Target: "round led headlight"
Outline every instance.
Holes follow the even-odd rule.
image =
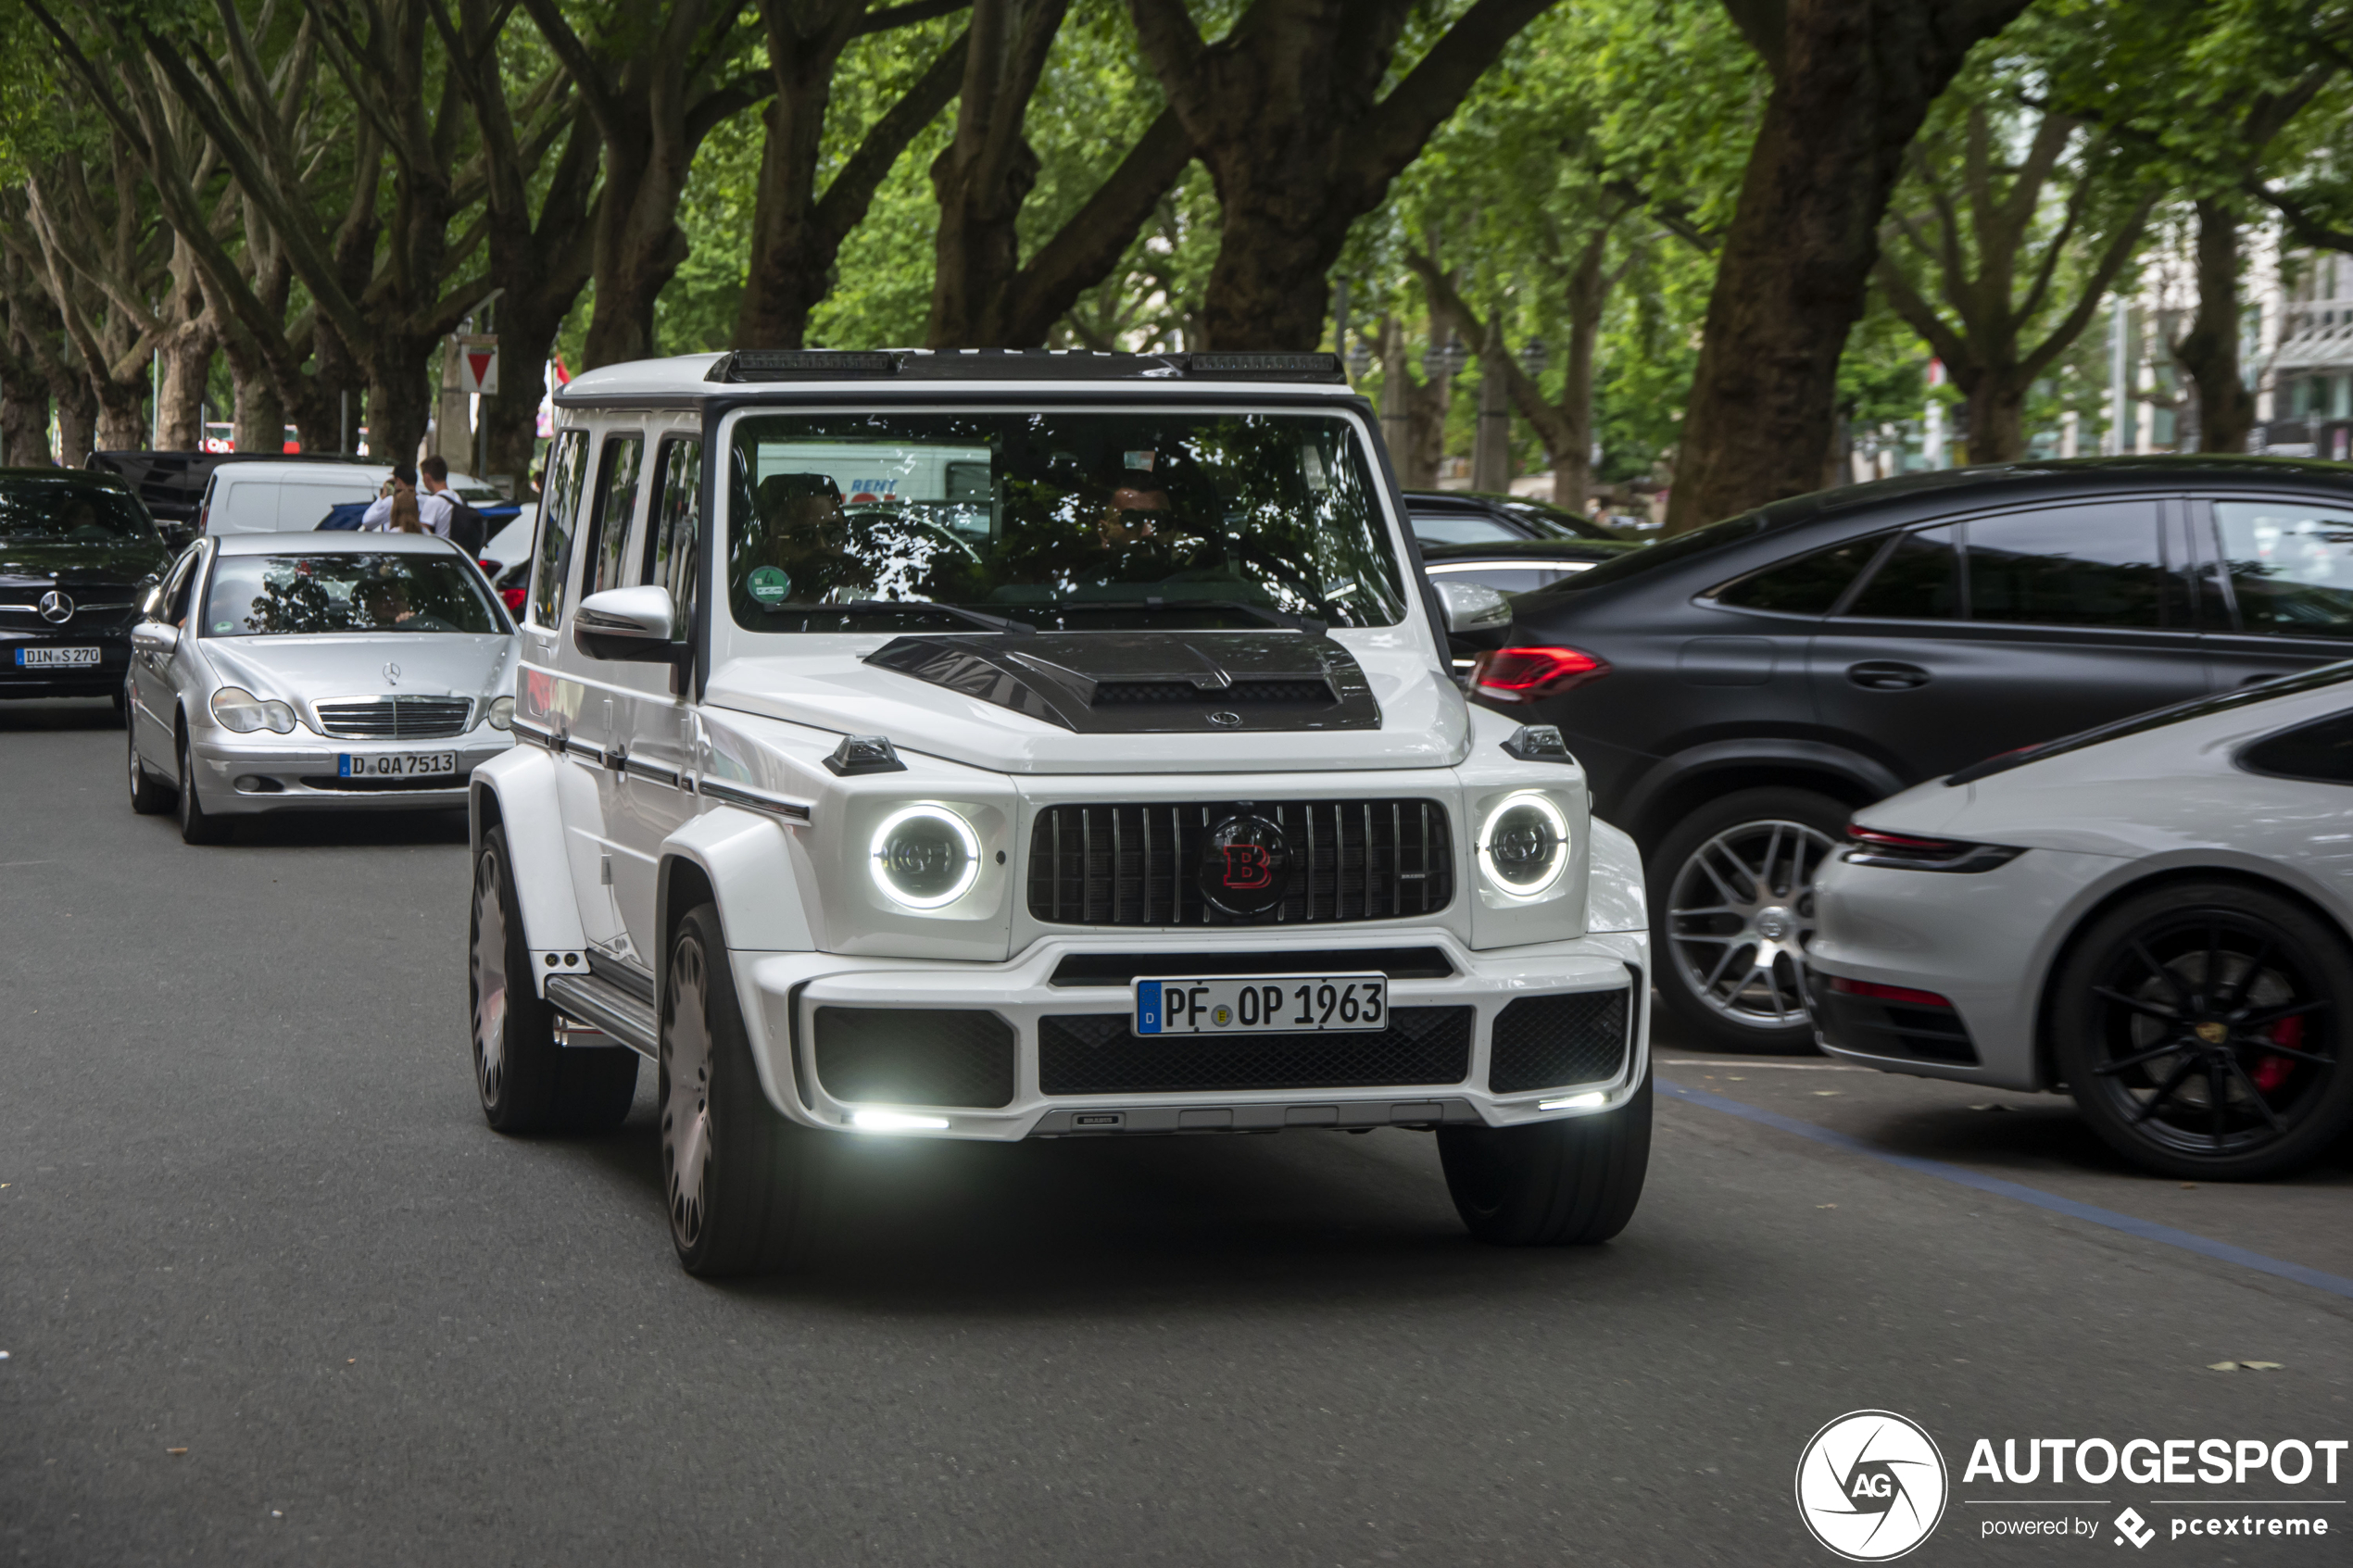
[[[296,721],[292,708],[282,700],[263,699],[242,688],[228,686],[217,690],[210,701],[210,711],[217,721],[233,733],[247,734],[267,728],[280,734],[291,733]]]
[[[1569,859],[1569,831],[1566,815],[1551,798],[1541,794],[1526,793],[1507,797],[1491,810],[1480,827],[1478,855],[1482,872],[1499,890],[1518,897],[1533,897],[1549,889],[1566,871]]]
[[[938,909],[963,896],[976,881],[980,866],[980,847],[972,827],[959,814],[941,806],[923,805],[904,808],[886,819],[875,834],[871,854],[875,884],[893,901],[912,909]]]

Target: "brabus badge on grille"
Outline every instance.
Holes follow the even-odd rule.
[[[1281,828],[1265,817],[1251,813],[1227,817],[1214,825],[1204,840],[1196,869],[1196,884],[1207,902],[1227,913],[1245,917],[1262,914],[1274,908],[1289,892],[1291,879],[1289,847]]]

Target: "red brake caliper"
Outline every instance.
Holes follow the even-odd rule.
[[[2278,1056],[2265,1056],[2259,1061],[2250,1076],[2257,1088],[2268,1095],[2286,1081],[2295,1065],[2292,1060]],[[2300,1015],[2280,1021],[2270,1032],[2273,1043],[2291,1049],[2301,1048],[2304,1020]]]

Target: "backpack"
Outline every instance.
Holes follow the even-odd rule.
[[[449,496],[448,538],[472,558],[479,560],[489,535],[488,521],[484,516],[453,495]]]

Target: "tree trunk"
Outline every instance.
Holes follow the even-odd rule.
[[[1383,382],[1379,410],[1381,433],[1401,484],[1404,482],[1410,441],[1410,383],[1403,327],[1391,317],[1383,317],[1379,336]]]
[[[1898,176],[1905,149],[1972,45],[1997,31],[2023,8],[2027,0],[1788,0],[1786,6],[1728,5],[1773,68],[1774,86],[1748,161],[1710,298],[1697,369],[1680,436],[1667,532],[1674,534],[1760,504],[1817,488],[1831,432],[1839,360],[1849,331],[1860,315],[1878,247],[1877,228]]]
[[[1409,434],[1405,462],[1400,483],[1406,488],[1431,490],[1437,486],[1445,454],[1446,428],[1452,399],[1452,377],[1441,376],[1428,383],[1408,386],[1408,416]]]
[[[112,380],[93,383],[96,410],[95,432],[96,449],[109,451],[144,450],[149,448],[151,433],[146,418],[146,399],[140,395],[144,388]]]
[[[0,386],[0,462],[11,467],[44,467],[52,462],[48,438],[49,401],[47,387],[36,378],[11,374]]]
[[[158,409],[157,449],[170,451],[201,451],[203,443],[203,412],[217,338],[211,320],[202,318],[180,323],[162,345],[162,375]]]
[[[1989,371],[1969,377],[1956,373],[1956,383],[1969,401],[1965,459],[1969,465],[2012,462],[2024,456],[2026,449],[2024,407],[2032,383]]]
[[[1547,440],[1554,475],[1554,504],[1582,515],[1592,494],[1592,405],[1595,355],[1611,280],[1604,272],[1605,235],[1597,235],[1580,256],[1568,290],[1570,330],[1559,409],[1567,427],[1566,439],[1556,444]]]
[[[2240,362],[2240,243],[2238,215],[2223,203],[2204,199],[2196,204],[2199,225],[2195,249],[2199,304],[2192,328],[2174,347],[2174,354],[2191,376],[2197,417],[2198,451],[2245,453],[2254,422],[2255,398],[2245,383]]]
[[[927,337],[928,347],[1002,346],[1005,335],[1003,315],[1020,262],[1017,220],[1040,170],[1039,159],[1022,133],[1026,109],[1069,0],[975,0],[954,136],[929,171],[940,208],[935,245],[935,280]]]
[[[238,452],[276,452],[283,448],[285,410],[273,381],[256,355],[241,363],[239,354],[228,353],[233,393],[232,444]]]
[[[1510,449],[1510,406],[1507,386],[1509,372],[1504,363],[1507,357],[1498,316],[1491,316],[1481,342],[1478,405],[1470,489],[1482,493],[1508,492],[1512,470]]]
[[[1141,49],[1214,183],[1221,211],[1220,245],[1207,289],[1202,348],[1313,350],[1321,340],[1327,302],[1327,277],[1355,220],[1380,204],[1390,184],[1514,35],[1552,0],[1477,0],[1384,98],[1377,98],[1412,6],[1409,0],[1255,0],[1219,43],[1203,44],[1182,0],[1129,0]]]
[[[69,370],[52,383],[52,394],[57,412],[57,460],[61,467],[83,468],[93,448],[97,419],[97,400],[87,378]]]
[[[431,418],[434,390],[424,370],[437,340],[403,337],[381,344],[371,358],[368,379],[369,445],[371,456],[379,462],[415,464]]]

